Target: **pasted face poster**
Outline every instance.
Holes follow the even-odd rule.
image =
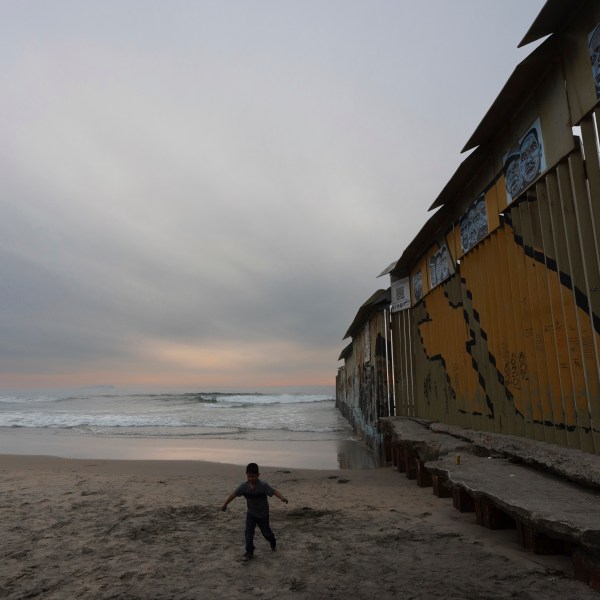
[[[449,266],[450,266],[449,260],[450,256],[446,245],[444,244],[437,252],[430,257],[429,263],[431,286],[432,288],[443,282],[450,274]]]
[[[413,279],[413,287],[415,302],[417,302],[423,297],[422,278],[422,274],[421,269],[414,274]]]
[[[462,252],[465,253],[473,247],[488,234],[487,212],[485,198],[483,195],[476,200],[462,216],[459,223]]]
[[[504,171],[508,205],[517,198],[546,168],[544,149],[539,116],[504,158]]]
[[[410,308],[411,303],[410,294],[410,286],[409,277],[405,277],[391,282],[391,298],[392,302],[391,307],[391,312],[398,312]]]
[[[595,86],[596,93],[596,97],[600,99],[600,24],[598,24],[592,32],[588,36],[588,47],[591,63],[592,74]]]

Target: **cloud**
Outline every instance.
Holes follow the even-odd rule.
[[[426,8],[403,2],[280,3],[210,2],[142,2],[85,4],[63,0],[32,12],[14,2],[5,18],[12,25],[0,41],[0,135],[0,173],[3,183],[0,226],[0,277],[3,283],[0,311],[0,386],[81,382],[87,378],[159,383],[182,378],[191,385],[241,383],[333,381],[342,337],[360,304],[384,283],[374,279],[379,271],[402,252],[428,216],[425,211],[460,161],[458,150],[475,124],[472,113],[485,113],[478,88],[491,80],[471,81],[468,71],[481,60],[464,41],[461,11],[440,1]],[[497,10],[509,18],[524,7],[516,0]],[[463,4],[483,17],[490,10],[468,0]],[[444,40],[445,44],[427,44],[428,34]],[[507,52],[503,65],[517,64]],[[469,31],[480,40],[485,33]]]

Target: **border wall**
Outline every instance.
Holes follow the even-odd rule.
[[[521,44],[552,34],[517,67],[462,151],[472,150],[431,206],[436,212],[406,248],[400,259],[383,272],[391,277],[391,383],[390,414],[424,418],[475,429],[521,436],[600,454],[600,141],[598,128],[600,116],[600,3],[592,0],[561,4],[549,0]],[[342,411],[351,422],[371,425],[374,415],[372,398],[364,363],[350,357],[344,364]],[[360,336],[354,337],[351,357],[363,355]]]
[[[357,435],[373,448],[379,450],[382,438],[378,428],[379,418],[395,414],[390,406],[391,390],[389,376],[392,367],[390,353],[391,347],[388,336],[390,325],[389,305],[390,301],[389,290],[379,290],[363,304],[345,337],[352,337],[352,341],[342,352],[340,359],[344,359],[345,363],[338,371],[336,379],[336,406],[352,426]]]

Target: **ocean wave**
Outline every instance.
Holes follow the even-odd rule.
[[[286,436],[289,432],[325,435],[343,434],[348,425],[334,407],[333,397],[326,393],[259,393],[203,392],[147,394],[88,394],[77,397],[72,391],[61,396],[52,396],[48,393],[35,395],[5,393],[0,399],[0,427],[78,430],[78,434],[98,435],[100,431],[111,431],[116,435],[138,434],[144,437],[167,435],[177,437],[188,435],[206,435],[207,428],[216,431],[216,436],[249,435],[243,432],[265,430]]]
[[[55,396],[0,396],[0,403],[24,403],[47,402],[54,402],[61,399]]]
[[[270,404],[315,403],[335,400],[331,394],[281,393],[237,392],[197,392],[175,393],[121,393],[116,391],[112,393],[92,393],[88,391],[79,394],[72,393],[61,395],[44,394],[16,395],[0,395],[0,403],[74,402],[97,401],[141,402],[148,401],[168,404],[177,403],[192,403],[234,405],[245,404]]]

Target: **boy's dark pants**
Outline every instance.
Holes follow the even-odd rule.
[[[245,539],[246,543],[246,552],[253,553],[255,548],[253,542],[256,525],[257,527],[257,524],[263,536],[269,541],[272,547],[276,543],[276,539],[270,527],[269,520],[269,516],[263,517],[256,517],[247,512],[246,517]]]

